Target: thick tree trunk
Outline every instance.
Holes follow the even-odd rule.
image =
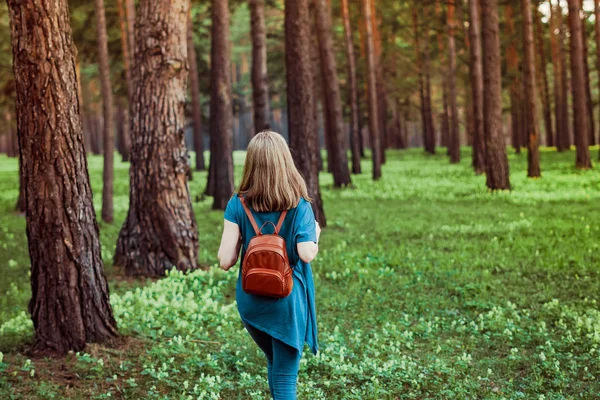
[[[564,133],[563,138],[563,148],[569,151],[572,141],[571,125],[569,122],[569,118],[568,101],[571,84],[570,78],[568,76],[567,65],[567,54],[568,50],[566,46],[566,42],[567,28],[563,21],[562,6],[558,5],[559,37],[559,45],[560,53],[559,51],[562,66],[561,73],[562,103],[562,116]]]
[[[121,45],[126,84],[128,96],[128,104],[132,101],[133,89],[133,85],[131,72],[132,56],[133,49],[131,48],[129,43],[127,21],[126,11],[122,0],[117,0],[117,4],[119,16],[121,39]],[[129,161],[131,146],[131,137],[130,133],[131,123],[129,111],[128,107],[124,107],[123,107],[122,103],[120,108],[122,115],[122,119],[120,122],[119,149],[122,156],[122,161],[125,162]]]
[[[484,135],[483,90],[482,54],[481,43],[481,30],[480,17],[479,0],[469,0],[469,31],[470,47],[469,64],[471,83],[474,129],[472,154],[472,164],[474,169],[477,174],[481,174],[485,172],[485,139]]]
[[[214,141],[214,151],[211,155],[210,163],[215,166],[212,170],[214,188],[213,193],[213,209],[219,209],[224,210],[234,190],[232,150],[233,150],[232,121],[233,116],[230,72],[231,68],[229,49],[229,9],[227,0],[212,0],[211,79],[210,127],[211,137],[211,148]]]
[[[523,18],[523,24],[524,62],[525,100],[527,121],[526,122],[527,131],[528,157],[528,177],[536,178],[541,176],[539,161],[539,125],[538,121],[536,76],[535,61],[533,23],[531,8],[531,0],[521,0],[521,7]]]
[[[65,0],[33,0],[24,5],[21,1],[7,0],[10,12],[17,101],[17,118],[21,149],[21,167],[26,196],[26,214],[31,270],[32,299],[29,307],[35,330],[35,342],[31,351],[36,355],[64,355],[70,350],[81,351],[86,343],[105,341],[118,335],[109,300],[109,291],[104,274],[98,228],[95,216],[84,149],[75,68],[76,50],[72,41],[68,6]]]
[[[112,222],[113,218],[113,192],[114,170],[114,126],[112,96],[112,91],[110,79],[110,70],[108,60],[108,52],[104,0],[94,0],[95,9],[98,58],[99,70],[103,108],[103,144],[104,154],[102,204],[102,220],[106,222]]]
[[[342,187],[351,183],[345,144],[342,108],[331,30],[331,18],[326,0],[315,0],[315,19],[323,81],[324,103],[326,107],[325,122],[327,126],[325,133],[329,137],[328,160],[328,165],[333,175],[334,187]]]
[[[502,100],[500,43],[498,15],[498,6],[496,0],[481,0],[482,30],[482,43],[483,57],[482,68],[484,79],[484,129],[486,141],[486,183],[488,188],[492,190],[505,190],[510,189],[509,174],[509,168],[502,128]]]
[[[187,42],[188,57],[190,69],[189,84],[192,101],[193,133],[194,150],[196,156],[195,169],[198,171],[203,171],[205,167],[202,128],[202,118],[199,85],[198,69],[197,64],[197,58],[193,36],[193,27],[191,15],[191,9],[188,17]]]
[[[373,168],[372,175],[374,180],[378,180],[381,176],[381,152],[380,148],[381,144],[380,135],[380,116],[378,112],[376,69],[372,30],[371,7],[370,2],[373,0],[362,0],[363,16],[365,20],[365,41],[367,69],[368,94],[369,126]]]
[[[314,125],[313,108],[313,84],[312,69],[310,57],[310,46],[311,34],[308,10],[308,0],[285,0],[285,51],[288,115],[288,129],[290,141],[290,145],[296,166],[305,179],[309,193],[312,198],[312,205],[315,217],[321,226],[326,226],[326,221],[319,187],[317,154],[318,150],[317,131]]]
[[[265,9],[264,0],[249,0],[251,19],[252,53],[252,67],[251,72],[253,92],[254,122],[254,126],[255,134],[267,128],[269,124],[270,107],[268,86],[266,33],[264,9]]]
[[[551,106],[548,79],[546,69],[547,65],[547,61],[541,21],[541,14],[536,10],[534,15],[535,21],[536,46],[539,54],[539,65],[540,65],[538,77],[538,81],[541,81],[540,87],[542,91],[542,95],[541,95],[543,111],[545,131],[546,141],[546,146],[554,146],[554,137],[551,112]]]
[[[349,93],[348,98],[350,109],[350,137],[352,161],[352,174],[361,174],[360,153],[360,138],[358,114],[358,95],[357,90],[356,67],[349,12],[348,0],[341,0],[342,15],[344,27],[347,60],[348,88]]]
[[[589,136],[587,128],[587,122],[588,124],[585,85],[585,69],[583,65],[585,61],[583,57],[582,28],[579,0],[568,0],[569,11],[570,43],[571,67],[573,106],[574,129],[576,148],[576,167],[582,169],[588,169],[592,167],[589,153],[588,142]]]
[[[436,142],[435,135],[435,126],[433,120],[431,92],[430,58],[429,51],[429,20],[428,8],[425,6],[423,10],[424,14],[424,28],[423,37],[425,38],[424,55],[424,59],[423,63],[425,82],[425,87],[424,91],[425,95],[425,114],[427,122],[427,133],[425,145],[426,151],[431,154],[435,154],[435,146]]]
[[[588,60],[588,38],[586,28],[586,17],[584,13],[581,19],[582,44],[583,48],[583,60],[585,84],[586,106],[586,113],[588,120],[587,124],[588,134],[588,145],[596,145],[595,134],[595,123],[594,118],[592,96],[591,92],[590,75]],[[580,10],[583,10],[583,0],[580,0]]]
[[[596,49],[596,65],[598,76],[599,92],[600,94],[600,0],[594,0],[595,29]],[[600,151],[599,153],[599,160],[600,158]],[[599,119],[600,122],[600,116]]]
[[[459,124],[458,117],[457,97],[456,82],[456,52],[454,36],[455,26],[454,12],[455,8],[454,3],[450,2],[447,5],[448,48],[448,80],[449,114],[450,125],[449,147],[450,163],[460,163],[460,158]]]
[[[137,19],[136,54],[134,89],[136,100],[132,106],[133,128],[133,141],[130,172],[130,204],[128,216],[120,232],[115,255],[115,264],[123,267],[127,275],[138,276],[163,276],[167,269],[191,270],[197,267],[198,233],[187,184],[188,160],[184,139],[184,98],[187,76],[187,56],[186,37],[189,0],[142,0],[139,4]]]
[[[386,156],[385,152],[388,134],[387,129],[387,97],[384,82],[381,39],[379,31],[379,21],[377,15],[375,0],[370,0],[370,11],[372,34],[372,40],[374,56],[376,81],[377,101],[377,107],[379,122],[379,144],[381,165],[386,163]]]
[[[321,152],[321,142],[320,133],[321,119],[325,121],[325,112],[326,105],[323,101],[323,87],[322,76],[320,68],[319,52],[316,35],[313,31],[312,22],[315,20],[316,6],[314,1],[309,1],[309,23],[311,26],[309,40],[309,57],[311,70],[312,90],[313,101],[311,108],[311,115],[316,132],[315,139],[316,152],[313,156],[316,163],[318,172],[323,171],[324,167],[324,161]],[[326,152],[328,152],[329,146],[328,136],[326,132],[324,134]],[[319,112],[319,100],[321,100],[321,116]],[[328,128],[324,125],[324,130]],[[328,165],[328,171],[330,166]]]
[[[440,142],[441,146],[446,147],[448,156],[450,154],[450,150],[449,146],[450,142],[450,124],[448,98],[448,69],[447,64],[448,60],[443,56],[447,56],[446,47],[444,44],[444,30],[440,29],[437,33],[438,56],[438,60],[441,78],[442,100],[442,107],[440,127]],[[435,10],[436,20],[441,24],[446,25],[446,21],[444,21],[441,2],[440,0],[435,0]]]

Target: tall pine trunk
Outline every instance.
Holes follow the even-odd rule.
[[[373,168],[372,175],[374,180],[378,180],[381,176],[381,151],[380,128],[380,115],[378,111],[377,86],[375,56],[375,51],[373,41],[371,10],[370,0],[362,0],[363,16],[365,20],[365,45],[367,69],[368,103],[370,140],[371,144]]]
[[[455,8],[453,1],[447,4],[447,17],[448,39],[448,86],[449,106],[450,134],[449,147],[450,163],[460,163],[460,158],[459,124],[458,117],[457,97],[456,82],[456,52],[454,36],[455,30],[455,20],[454,16]]]
[[[579,0],[568,0],[569,12],[570,44],[572,90],[573,104],[574,129],[576,149],[576,167],[580,169],[588,169],[592,167],[589,153],[588,142],[589,137],[587,125],[588,124],[586,99],[584,57],[583,53],[582,26],[580,15],[580,5]]]
[[[562,19],[562,9],[557,5],[553,5],[551,0],[549,0],[551,14],[550,18],[551,26],[551,37],[553,72],[554,80],[555,116],[556,148],[560,152],[568,149],[570,144],[569,135],[569,123],[567,103],[567,76],[564,53],[564,39],[562,33],[564,29]]]
[[[471,83],[474,129],[472,153],[472,164],[474,169],[477,174],[481,174],[485,172],[485,148],[484,125],[483,102],[483,78],[482,63],[481,32],[479,0],[469,0],[469,28],[470,50],[469,58],[470,62],[469,67]]]
[[[585,84],[586,106],[586,113],[588,120],[587,124],[588,134],[588,145],[596,145],[595,134],[595,126],[590,79],[590,74],[588,60],[588,38],[586,28],[586,17],[584,13],[581,19],[582,28],[581,26],[583,55],[584,77]],[[583,10],[584,0],[580,0],[580,10]]]
[[[447,63],[449,61],[444,58],[445,53],[444,36],[444,30],[440,29],[437,33],[438,48],[441,80],[442,98],[442,110],[440,127],[441,125],[441,146],[448,148],[446,153],[450,154],[450,124],[448,98],[448,68]],[[443,26],[447,25],[443,18],[441,0],[436,0],[435,5],[435,12],[437,21]]]
[[[119,16],[121,39],[121,46],[123,58],[123,66],[124,70],[128,97],[128,105],[132,100],[133,90],[133,86],[131,69],[133,48],[130,47],[129,36],[127,21],[126,10],[122,0],[117,0],[117,5]],[[120,107],[122,115],[122,120],[120,122],[119,146],[123,162],[129,161],[131,146],[131,136],[130,131],[131,125],[131,121],[128,107]]]
[[[482,68],[484,79],[484,128],[486,143],[486,183],[488,188],[492,190],[510,190],[509,173],[509,168],[502,128],[502,100],[500,43],[497,0],[481,0],[482,30],[482,43],[483,57]]]
[[[523,138],[524,119],[523,100],[521,74],[519,70],[519,60],[517,46],[517,39],[515,31],[514,16],[512,5],[508,3],[504,7],[505,25],[505,32],[509,43],[506,52],[506,56],[507,74],[510,80],[509,92],[510,96],[511,122],[511,132],[512,144],[517,154],[521,152],[521,147],[525,144]]]
[[[543,114],[546,140],[546,145],[551,147],[555,145],[553,128],[549,85],[548,80],[546,66],[547,68],[547,60],[541,20],[541,15],[537,8],[534,15],[535,23],[536,45],[538,50],[540,66],[538,76],[538,81],[541,81],[540,87],[542,91],[541,99],[542,99]]]
[[[308,0],[285,0],[285,53],[287,92],[288,116],[288,126],[290,145],[296,166],[305,179],[309,193],[312,198],[312,206],[316,219],[321,226],[326,226],[326,221],[319,187],[317,155],[318,150],[317,133],[313,111],[314,100],[313,91],[312,61],[310,59],[310,46],[311,34],[308,10]]]
[[[596,67],[598,76],[599,92],[600,94],[600,0],[594,0],[595,29],[596,49]],[[599,160],[600,158],[600,151],[599,153]],[[599,119],[600,122],[600,116]]]
[[[525,95],[526,115],[527,119],[526,124],[527,129],[528,161],[528,177],[541,177],[539,161],[539,128],[537,106],[537,96],[534,42],[533,23],[531,8],[531,0],[521,0],[521,7],[523,19],[524,67]]]
[[[184,95],[187,84],[187,52],[186,41],[189,0],[142,0],[139,4],[136,23],[137,33],[136,38],[134,80],[134,96],[136,101],[132,103],[133,133],[130,174],[130,202],[128,215],[119,235],[115,257],[115,264],[124,268],[125,274],[133,276],[163,276],[168,269],[191,270],[197,267],[198,232],[187,183],[189,165],[184,139],[185,118],[184,113]]]
[[[320,57],[320,61],[323,79],[324,102],[326,106],[325,122],[327,126],[325,132],[328,136],[330,145],[328,149],[328,165],[332,173],[335,187],[342,187],[351,183],[348,161],[346,152],[342,107],[331,30],[331,18],[326,0],[315,0],[316,29],[317,33]]]
[[[360,153],[360,138],[358,114],[358,95],[357,90],[356,67],[349,12],[348,0],[341,0],[342,15],[344,27],[347,60],[348,88],[348,98],[350,109],[350,136],[352,163],[352,174],[361,174]]]
[[[210,160],[212,173],[208,175],[213,179],[213,209],[219,209],[224,210],[234,190],[232,153],[233,149],[232,122],[233,117],[231,83],[231,66],[229,48],[229,15],[228,0],[212,0],[212,27],[211,50],[211,83],[210,116],[211,156]]]
[[[373,50],[374,54],[375,69],[377,100],[377,107],[379,122],[379,144],[381,165],[386,163],[386,155],[385,151],[387,147],[388,134],[387,129],[387,95],[384,80],[382,56],[382,48],[381,39],[379,31],[379,20],[378,20],[375,0],[370,0],[370,5],[371,11],[370,15],[371,21]]]
[[[102,206],[102,220],[106,222],[112,222],[113,218],[114,155],[114,123],[113,114],[112,91],[110,80],[110,69],[108,61],[108,50],[104,4],[104,0],[94,0],[96,23],[96,30],[98,46],[98,59],[103,109],[103,144],[104,152]]]
[[[189,85],[192,101],[193,133],[193,137],[194,149],[196,158],[195,163],[195,169],[198,171],[203,171],[205,167],[202,128],[202,118],[198,71],[197,60],[193,36],[193,28],[191,10],[188,17],[187,40],[188,59],[190,68]]]
[[[36,0],[28,2],[26,6],[20,1],[8,0],[11,27],[16,94],[17,121],[20,141],[22,178],[25,190],[27,233],[31,263],[31,282],[32,296],[29,307],[35,330],[35,341],[31,352],[37,355],[64,355],[70,350],[81,351],[87,343],[107,341],[118,335],[109,300],[109,290],[104,273],[98,227],[95,215],[84,148],[75,67],[76,50],[73,43],[67,2],[63,0]]]
[[[264,13],[265,9],[264,0],[249,0],[251,19],[252,53],[252,67],[251,72],[253,92],[254,120],[254,131],[257,133],[267,128],[269,121],[270,110],[267,69],[267,57],[266,36],[265,17]]]

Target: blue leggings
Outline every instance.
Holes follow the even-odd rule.
[[[270,392],[274,400],[296,400],[296,386],[301,356],[301,352],[294,348],[249,325],[244,322],[244,325],[253,339],[265,354],[267,359],[268,380]]]

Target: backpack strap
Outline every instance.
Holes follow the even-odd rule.
[[[250,210],[247,206],[245,202],[245,199],[240,194],[240,201],[247,215],[254,230],[256,235],[261,235],[261,233],[255,220]]]
[[[284,210],[281,214],[278,221],[275,231],[275,234],[279,234],[281,227],[287,214],[287,210]]]

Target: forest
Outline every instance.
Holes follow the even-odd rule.
[[[600,162],[600,0],[8,0],[0,4],[0,252],[0,399],[270,399],[262,355],[245,331],[236,308],[236,273],[219,270],[217,257],[225,207],[240,183],[248,143],[256,133],[270,129],[286,138],[296,167],[306,182],[315,218],[323,229],[319,255],[313,262],[320,348],[316,357],[304,351],[298,383],[298,399],[598,399],[600,391],[600,175],[594,163]]]

